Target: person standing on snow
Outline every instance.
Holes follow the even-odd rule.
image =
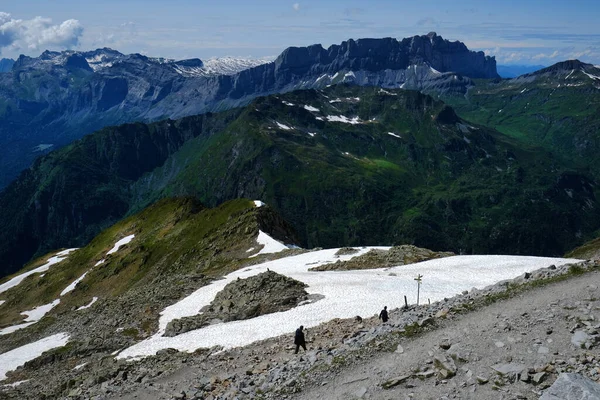
[[[300,326],[295,332],[294,344],[296,345],[295,354],[297,354],[299,350],[299,349],[301,345],[305,352],[307,350],[306,345],[305,338],[303,330],[303,326]]]
[[[380,312],[379,316],[379,320],[380,318],[384,324],[385,323],[387,322],[389,318],[388,317],[387,306],[384,306],[384,309]]]

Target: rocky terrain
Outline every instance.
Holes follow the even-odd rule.
[[[223,351],[217,348],[201,350],[191,354],[167,350],[137,362],[118,361],[107,355],[87,365],[73,365],[72,370],[61,372],[73,376],[58,398],[85,399],[229,399],[242,398],[311,399],[317,398],[370,399],[407,398],[538,399],[562,373],[571,372],[595,381],[600,381],[600,359],[597,355],[600,301],[597,297],[600,280],[600,265],[592,262],[545,268],[480,290],[475,289],[434,304],[390,311],[390,322],[383,324],[374,316],[358,316],[354,319],[334,320],[307,331],[308,352],[293,355],[293,335],[269,339],[246,347]],[[12,399],[42,398],[52,379],[36,379],[13,386],[4,386],[3,396]],[[24,371],[39,376],[52,376],[52,358],[62,356],[60,351],[27,364],[10,375],[10,382],[18,382]]]
[[[377,249],[371,250],[364,255],[358,256],[346,261],[341,261],[331,264],[327,264],[312,268],[309,270],[317,271],[340,270],[349,270],[366,269],[385,268],[393,266],[410,264],[437,258],[452,256],[456,254],[449,252],[436,252],[431,250],[410,245],[403,245],[399,246],[395,246],[388,250],[379,250]],[[351,254],[348,249],[341,249],[339,254]]]
[[[165,336],[173,336],[214,323],[226,322],[247,319],[270,313],[285,311],[296,306],[300,303],[308,300],[309,296],[305,289],[306,284],[272,271],[268,271],[245,279],[239,279],[226,285],[224,289],[217,294],[209,306],[204,307],[201,314],[171,321],[166,328]]]

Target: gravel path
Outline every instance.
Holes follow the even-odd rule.
[[[292,397],[298,399],[447,399],[538,399],[542,389],[550,385],[561,371],[578,371],[598,381],[600,377],[600,357],[597,347],[589,350],[578,348],[571,343],[575,330],[593,332],[599,328],[600,308],[600,272],[594,271],[581,276],[527,291],[515,297],[443,321],[437,329],[399,342],[402,348],[392,353],[382,352],[377,356],[343,369],[336,374],[316,376],[316,381]],[[500,375],[490,367],[497,364],[524,366],[529,373]],[[452,363],[456,368],[456,376],[443,379],[433,360],[437,357],[439,361]],[[421,372],[422,379],[413,377],[417,371]],[[457,360],[451,360],[450,354],[458,355]],[[386,390],[381,386],[386,383],[392,387]]]

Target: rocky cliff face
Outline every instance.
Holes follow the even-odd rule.
[[[14,60],[10,59],[2,58],[4,59],[0,59],[0,72],[9,72],[11,69],[14,63]]]
[[[45,52],[38,58],[22,56],[17,60],[11,72],[0,76],[0,187],[4,187],[39,155],[66,144],[104,126],[134,121],[153,121],[166,118],[177,118],[209,111],[218,111],[246,104],[258,96],[307,88],[319,88],[343,82],[361,85],[411,89],[443,93],[464,93],[472,83],[471,78],[497,77],[495,59],[470,51],[461,42],[450,42],[431,32],[425,36],[417,36],[399,41],[393,38],[349,40],[325,49],[320,45],[287,49],[273,62],[260,65],[256,62],[245,62],[229,59],[204,63],[198,59],[178,61],[146,57],[138,54],[126,55],[107,48],[88,52]]]

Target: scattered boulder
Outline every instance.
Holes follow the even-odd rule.
[[[561,373],[558,378],[551,387],[547,389],[540,398],[540,400],[594,400],[600,398],[600,384],[597,383],[579,374],[573,373]]]

